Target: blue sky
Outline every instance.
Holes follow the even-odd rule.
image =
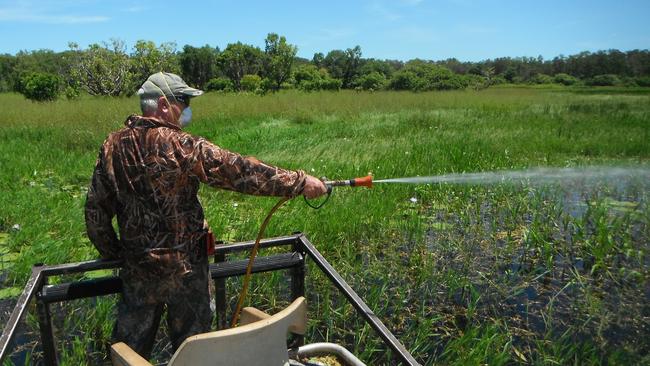
[[[115,38],[123,40],[130,47],[139,39],[176,43],[179,49],[186,44],[199,46],[207,44],[224,48],[228,43],[240,41],[262,47],[266,33],[273,32],[286,36],[289,42],[298,46],[298,56],[309,58],[315,53],[361,45],[364,57],[405,60],[419,58],[436,60],[454,57],[464,61],[475,61],[503,56],[542,56],[546,58],[611,48],[623,50],[650,48],[650,0],[589,1],[465,0],[360,0],[296,1],[268,0],[218,1],[80,0],[14,1],[0,0],[0,53],[14,54],[20,50],[49,49],[57,51],[66,50],[69,41],[77,42],[81,47]]]

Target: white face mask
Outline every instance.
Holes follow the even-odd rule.
[[[190,107],[189,106],[184,109],[183,110],[179,118],[179,123],[182,128],[183,128],[189,125],[191,121],[192,115],[192,111]]]

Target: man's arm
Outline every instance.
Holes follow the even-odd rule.
[[[192,170],[202,182],[212,186],[255,195],[292,197],[302,194],[308,195],[311,199],[327,192],[324,185],[319,181],[300,170],[296,171],[288,170],[266,164],[252,157],[245,157],[221,148],[203,139],[198,139],[196,147],[196,160]]]
[[[107,259],[114,259],[119,257],[119,243],[115,232],[112,225],[112,219],[115,215],[115,194],[109,183],[103,167],[103,149],[102,149],[94,171],[91,184],[88,191],[85,209],[85,218],[88,236],[90,240],[98,250],[102,258]]]

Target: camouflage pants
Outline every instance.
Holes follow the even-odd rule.
[[[191,273],[178,280],[173,284],[165,283],[153,283],[149,280],[134,278],[130,274],[122,275],[124,286],[121,300],[118,305],[117,319],[113,333],[113,342],[125,342],[135,351],[145,358],[149,358],[153,347],[158,327],[165,307],[167,311],[166,319],[174,352],[186,338],[193,335],[210,331],[213,314],[210,304],[211,298],[209,289],[210,283],[207,262],[197,265],[193,265]]]

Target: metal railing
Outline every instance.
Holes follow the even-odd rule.
[[[121,266],[121,261],[111,261],[98,260],[60,265],[35,265],[32,269],[32,273],[0,337],[0,363],[4,362],[11,350],[10,346],[14,338],[18,325],[24,316],[28,305],[34,298],[36,299],[40,334],[45,365],[58,365],[58,361],[49,307],[51,303],[91,297],[102,296],[121,292],[122,283],[118,276],[112,276],[53,285],[48,285],[48,277],[79,273],[105,269],[115,269]],[[408,351],[327,261],[307,238],[301,232],[290,236],[267,239],[260,242],[261,248],[284,246],[291,246],[290,252],[255,258],[253,273],[289,269],[291,277],[291,300],[304,295],[305,259],[309,256],[319,268],[343,294],[367,323],[374,329],[400,362],[407,365],[419,365]],[[248,259],[228,261],[227,254],[251,250],[254,241],[216,246],[214,256],[215,262],[210,265],[210,273],[215,282],[215,293],[217,324],[218,329],[227,328],[226,313],[226,290],[225,281],[227,277],[245,275]],[[295,340],[297,345],[302,345],[302,338]]]

